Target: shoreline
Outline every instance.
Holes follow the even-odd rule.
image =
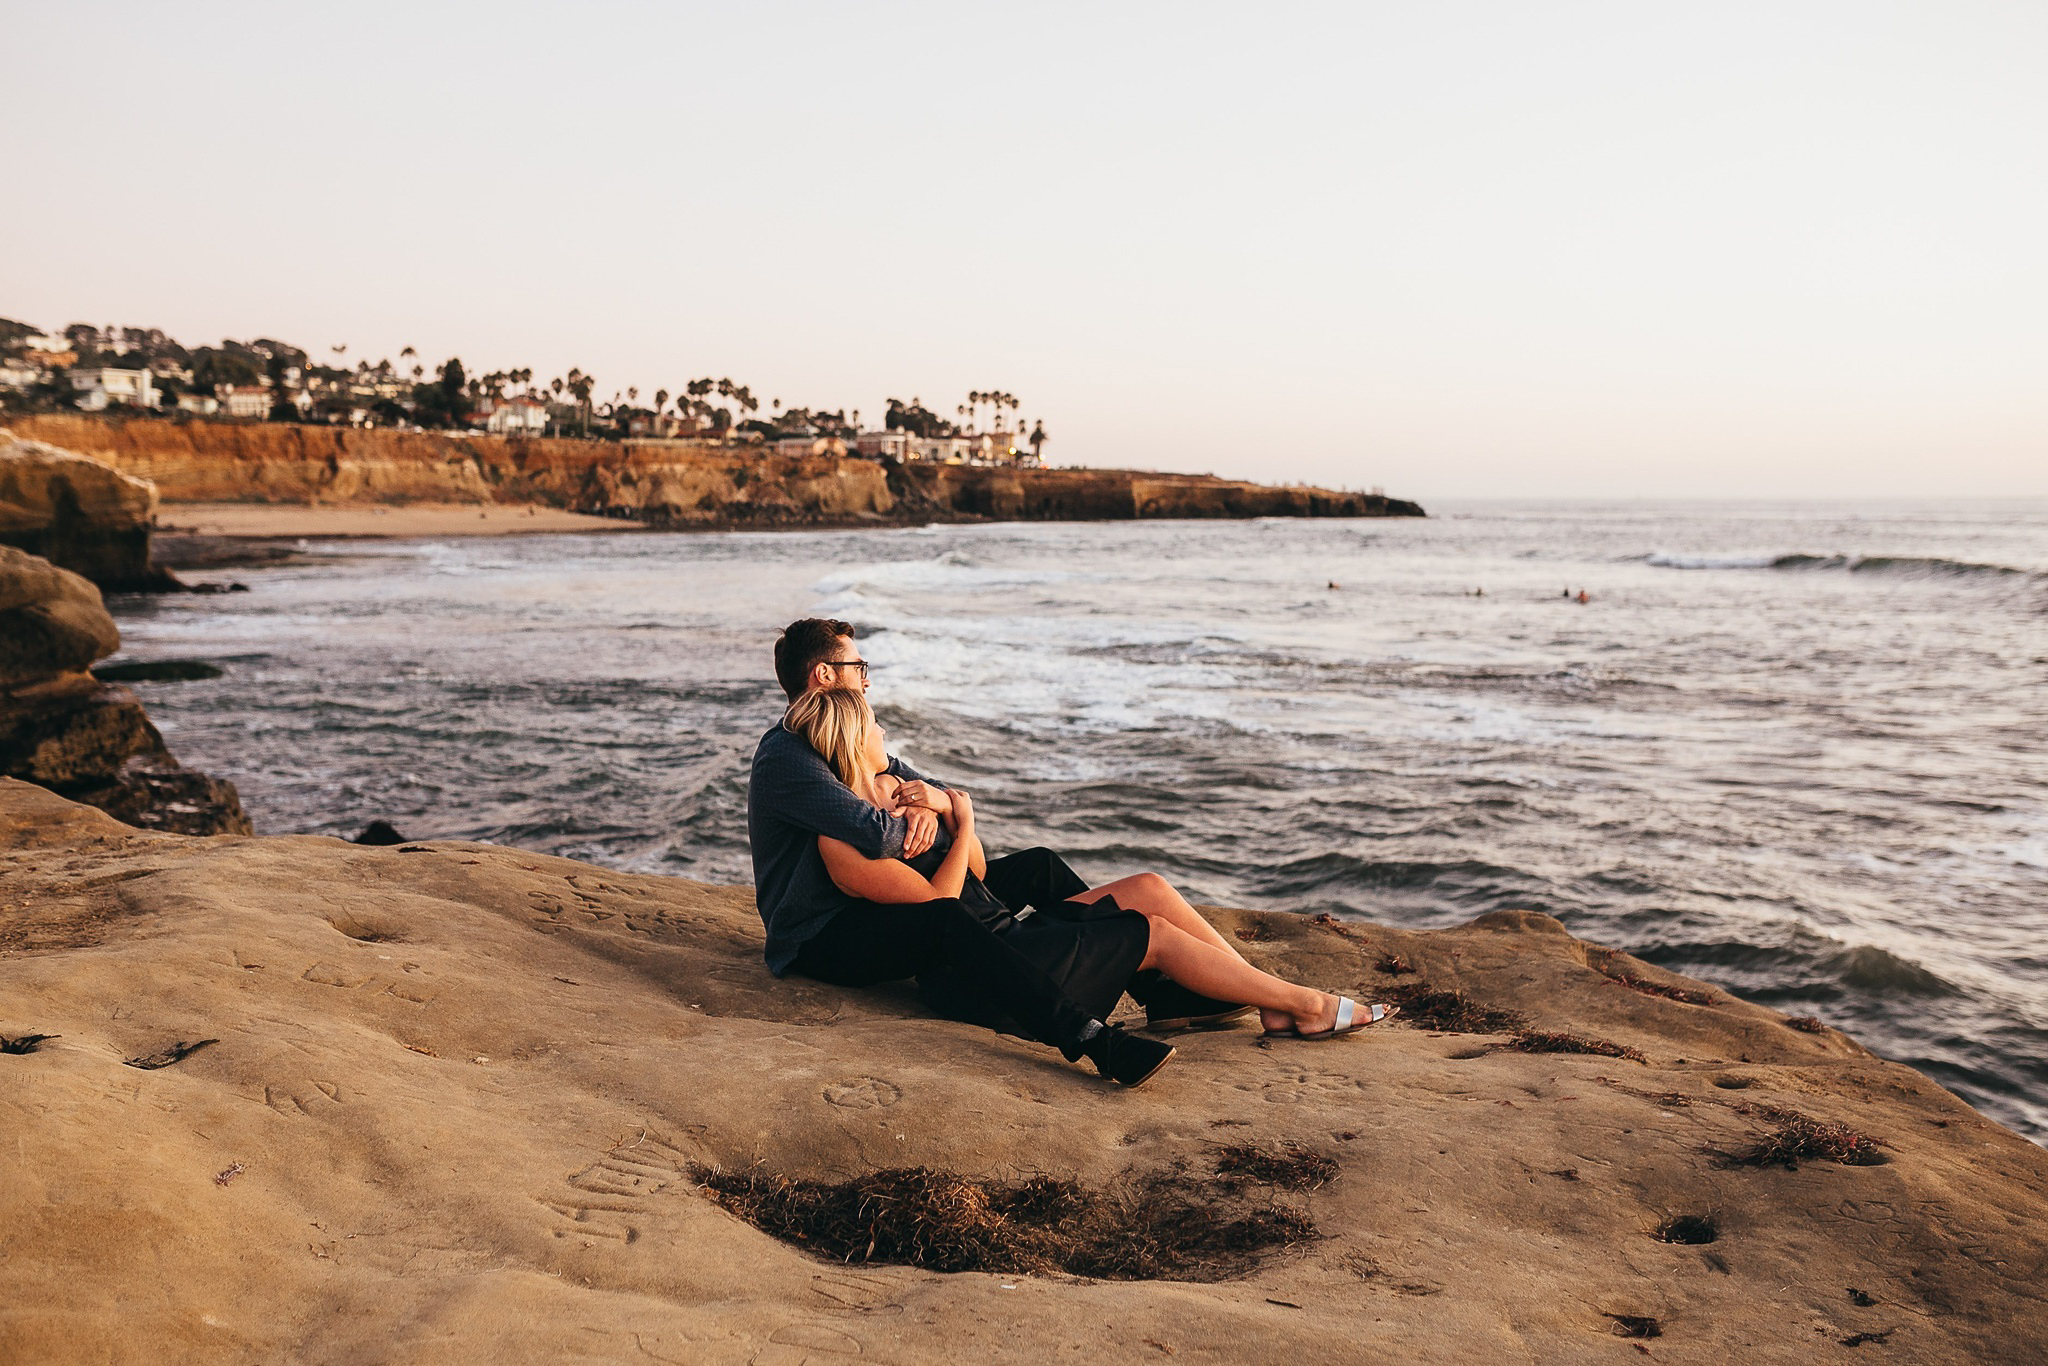
[[[552,533],[598,533],[639,532],[651,529],[635,521],[571,512],[538,504],[479,504],[445,503],[381,504],[362,503],[320,504],[206,502],[168,503],[160,504],[153,533],[159,537],[202,537],[241,540],[344,540]]]

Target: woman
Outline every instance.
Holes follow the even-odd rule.
[[[1267,1037],[1324,1040],[1350,1033],[1398,1013],[1393,1006],[1369,1005],[1292,984],[1253,967],[1160,876],[1148,873],[1124,878],[1073,898],[1093,913],[1015,921],[979,880],[987,870],[971,800],[965,792],[925,788],[922,798],[946,804],[940,815],[951,839],[928,874],[898,859],[869,859],[842,841],[819,836],[819,851],[834,885],[851,897],[892,906],[946,899],[962,901],[986,922],[1000,921],[1003,936],[1053,974],[1080,1005],[1104,1016],[1135,972],[1152,969],[1200,995],[1258,1007]],[[850,789],[879,808],[890,809],[897,795],[886,768],[885,733],[858,692],[835,689],[808,692],[791,705],[785,725],[805,738]],[[801,956],[794,967],[807,971]]]

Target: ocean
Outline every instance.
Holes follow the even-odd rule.
[[[745,771],[754,743],[780,712],[769,647],[787,619],[825,614],[857,623],[892,748],[918,768],[974,792],[992,851],[1050,844],[1093,880],[1157,869],[1198,901],[1438,928],[1511,906],[1556,914],[1575,932],[1794,1014],[1813,1014],[1946,1084],[1990,1116],[2042,1142],[2048,1135],[2048,502],[1471,504],[1433,506],[1431,519],[974,525],[897,530],[524,537],[312,544],[307,564],[220,572],[250,585],[248,594],[112,599],[128,659],[206,659],[227,669],[218,680],[135,685],[182,761],[236,782],[259,832],[351,835],[381,817],[411,837],[496,841],[634,870],[746,883]]]

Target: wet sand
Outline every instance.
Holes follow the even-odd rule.
[[[156,514],[159,534],[262,539],[292,538],[315,539],[397,538],[554,532],[625,532],[645,529],[634,521],[581,514],[544,506],[487,504],[326,505],[239,503],[164,503]]]

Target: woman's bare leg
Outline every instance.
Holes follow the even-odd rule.
[[[1206,941],[1160,918],[1148,917],[1151,932],[1148,950],[1141,967],[1158,970],[1189,989],[1217,999],[1258,1005],[1268,1030],[1294,1027],[1305,1033],[1326,1031],[1336,1025],[1339,998],[1304,987],[1297,986],[1251,966],[1235,953]]]
[[[1105,896],[1114,896],[1117,905],[1140,912],[1156,922],[1161,920],[1245,963],[1242,954],[1166,880],[1156,873],[1140,873],[1091,890],[1073,899],[1091,903]]]

